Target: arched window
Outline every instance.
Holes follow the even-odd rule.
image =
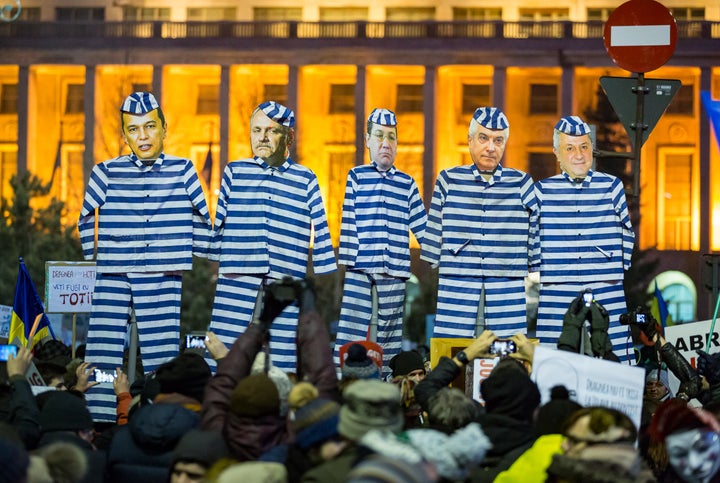
[[[674,323],[692,322],[696,320],[697,296],[696,288],[693,281],[685,274],[679,271],[672,270],[661,273],[652,280],[648,287],[647,292],[652,296],[656,285],[661,292],[668,308],[668,311]]]

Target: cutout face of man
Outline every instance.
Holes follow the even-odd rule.
[[[158,110],[155,109],[145,114],[139,115],[122,112],[122,117],[123,125],[122,132],[125,141],[135,155],[141,160],[150,160],[157,159],[163,151],[164,147],[164,140],[167,134],[166,127],[160,118]]]
[[[366,133],[365,140],[365,144],[368,149],[371,161],[374,161],[380,171],[387,171],[392,167],[397,153],[397,130],[395,126],[385,126],[373,123],[370,133]]]
[[[252,151],[254,155],[262,159],[271,166],[279,166],[283,164],[287,158],[288,154],[288,149],[291,144],[293,139],[292,130],[272,120],[263,111],[257,110],[252,117],[250,129],[251,145]]]
[[[592,166],[593,156],[593,149],[592,142],[589,135],[573,136],[564,133],[560,133],[558,147],[553,149],[562,170],[566,172],[571,178],[585,178]]]
[[[481,171],[491,171],[495,169],[502,159],[507,141],[507,130],[493,130],[478,124],[476,133],[468,135],[468,141],[469,151],[474,164]]]

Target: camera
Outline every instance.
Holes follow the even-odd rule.
[[[584,303],[586,307],[590,307],[593,301],[593,295],[592,290],[588,288],[582,293]]]
[[[619,322],[623,325],[644,325],[653,320],[653,316],[640,306],[635,311],[631,311],[620,315]]]
[[[490,347],[490,354],[496,354],[501,356],[505,356],[511,353],[517,352],[517,348],[515,342],[511,340],[505,339],[500,339],[493,341]]]
[[[14,345],[0,345],[0,361],[8,361],[10,355],[17,358],[17,352],[18,348]]]

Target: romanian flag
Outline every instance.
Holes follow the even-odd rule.
[[[23,346],[32,349],[37,342],[47,337],[55,338],[48,318],[44,313],[44,307],[22,258],[20,258],[18,275],[8,340],[12,342],[17,338]]]
[[[667,304],[663,297],[662,293],[659,289],[656,281],[655,283],[654,296],[651,305],[650,311],[653,316],[663,328],[674,325],[668,309]]]

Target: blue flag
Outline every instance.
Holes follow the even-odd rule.
[[[19,258],[19,268],[8,340],[12,342],[17,338],[25,347],[32,349],[36,343],[47,337],[55,338],[50,322],[44,312],[44,307],[28,271],[23,259]],[[33,327],[39,314],[41,316],[36,327]]]
[[[673,325],[672,318],[669,312],[666,301],[665,301],[656,281],[654,291],[654,296],[651,305],[651,313],[658,322],[664,328],[669,325]]]

